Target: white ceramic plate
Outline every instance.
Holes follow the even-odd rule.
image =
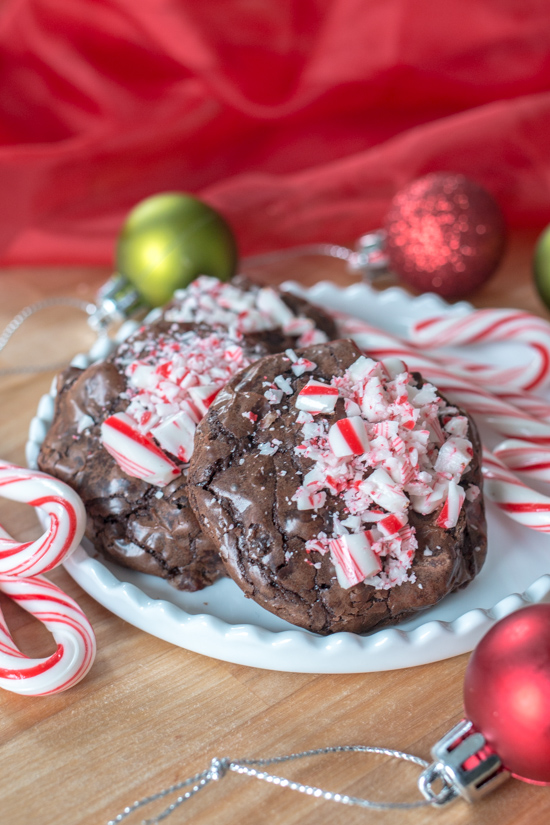
[[[324,673],[365,672],[401,668],[428,663],[470,651],[495,621],[527,603],[545,600],[550,593],[550,538],[514,523],[488,503],[489,545],[488,559],[479,577],[464,590],[447,597],[440,604],[402,625],[363,636],[343,632],[325,638],[291,626],[245,598],[234,582],[226,578],[197,593],[182,593],[159,579],[125,569],[96,557],[92,546],[84,544],[64,565],[82,588],[113,613],[149,633],[184,648],[227,661],[281,671]],[[414,299],[397,287],[378,293],[362,283],[344,290],[324,281],[306,291],[293,284],[287,286],[321,305],[353,314],[404,337],[411,321],[442,312],[463,315],[472,310],[466,302],[450,307],[432,293]],[[28,466],[36,466],[37,454],[53,415],[53,392],[42,398],[30,429],[27,450]],[[83,367],[107,354],[112,344],[104,338],[86,355],[77,356],[73,363]],[[512,354],[502,345],[491,348],[494,361],[522,358],[517,346]],[[119,334],[120,339],[134,330],[135,322],[127,322]]]

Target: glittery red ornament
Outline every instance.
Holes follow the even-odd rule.
[[[484,736],[488,745],[498,754],[503,764],[516,778],[535,783],[550,783],[550,604],[530,606],[510,615],[496,624],[480,642],[471,657],[466,672],[464,688],[464,703],[467,717]]]
[[[469,294],[489,278],[501,260],[505,244],[505,226],[502,214],[494,198],[482,187],[460,174],[448,173],[433,173],[416,180],[396,194],[391,204],[384,227],[387,234],[386,247],[390,267],[404,282],[420,291],[433,291],[447,298],[458,298]]]

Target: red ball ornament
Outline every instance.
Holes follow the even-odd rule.
[[[389,260],[389,267],[407,284],[420,291],[433,291],[446,298],[458,298],[469,294],[487,280],[496,269],[504,252],[506,232],[503,216],[494,198],[480,185],[460,174],[448,173],[432,173],[416,180],[396,194],[390,206],[384,227],[386,234],[386,250]]]
[[[464,688],[464,703],[466,715],[476,729],[482,733],[489,747],[497,753],[506,769],[516,778],[533,783],[550,783],[550,604],[524,608],[499,621],[483,638],[471,656],[466,672]]]

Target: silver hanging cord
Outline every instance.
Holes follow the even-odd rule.
[[[293,247],[243,258],[242,262],[246,267],[267,266],[297,257],[308,256],[319,256],[336,258],[346,262],[350,271],[361,274],[368,281],[372,281],[378,276],[387,272],[388,264],[388,258],[385,249],[386,232],[380,229],[363,235],[358,241],[355,249],[334,244],[311,244]]]
[[[52,297],[27,306],[11,320],[0,335],[0,352],[2,352],[13,335],[29,317],[42,310],[56,306],[66,306],[84,311],[90,318],[97,309],[96,305],[91,302],[69,297]],[[20,374],[45,372],[65,368],[67,361],[37,366],[32,365],[9,368],[0,368],[0,376]]]
[[[274,785],[296,791],[313,797],[346,805],[352,805],[375,810],[406,810],[425,807],[447,801],[448,790],[444,782],[440,793],[428,800],[424,799],[411,802],[378,802],[325,790],[315,786],[307,785],[262,770],[265,766],[278,764],[303,758],[336,753],[363,753],[383,755],[410,762],[425,769],[429,767],[429,763],[419,757],[399,751],[383,748],[363,746],[337,746],[306,751],[283,756],[264,759],[251,759],[231,760],[227,758],[214,758],[207,769],[162,791],[137,801],[127,807],[106,825],[117,825],[133,813],[149,804],[160,800],[171,794],[189,788],[179,795],[174,802],[153,818],[142,821],[142,825],[155,825],[166,819],[178,808],[212,781],[219,781],[230,771],[262,780]]]
[[[348,262],[354,253],[353,250],[347,247],[331,244],[309,244],[286,249],[273,251],[252,256],[247,256],[242,259],[242,263],[246,264],[246,266],[270,265],[281,261],[303,256],[320,256],[336,258]]]

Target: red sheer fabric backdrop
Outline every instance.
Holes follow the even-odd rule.
[[[349,242],[380,223],[393,192],[416,176],[435,170],[463,171],[489,188],[498,199],[511,225],[541,226],[550,221],[550,4],[545,0],[236,0],[3,0],[0,4],[0,262],[7,263],[111,262],[114,241],[126,213],[139,199],[158,191],[181,190],[197,193],[223,212],[235,229],[242,252],[248,253],[313,241]]]

